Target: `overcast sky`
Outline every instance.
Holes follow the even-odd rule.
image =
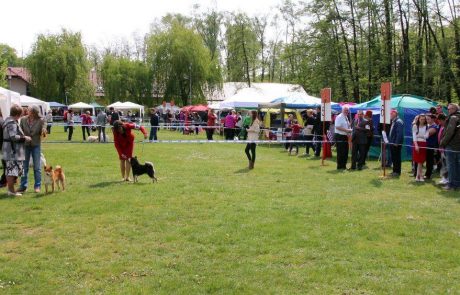
[[[220,11],[241,11],[253,15],[269,13],[282,1],[280,0],[138,0],[32,0],[12,1],[3,1],[0,5],[1,10],[0,43],[5,43],[15,48],[19,56],[27,54],[37,35],[41,33],[54,33],[59,32],[61,27],[82,33],[85,44],[90,45],[95,45],[99,47],[110,44],[112,40],[129,39],[135,31],[142,35],[149,31],[149,26],[155,18],[160,17],[169,12],[191,15],[193,4],[199,4],[202,10],[207,7],[216,7]]]

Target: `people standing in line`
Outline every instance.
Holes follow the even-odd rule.
[[[24,173],[21,178],[20,186],[18,191],[22,193],[26,191],[28,186],[28,176],[30,159],[32,156],[34,179],[34,190],[36,193],[40,192],[41,186],[41,143],[42,135],[46,134],[45,122],[41,116],[38,106],[33,105],[28,107],[28,115],[21,118],[19,124],[25,136],[29,136],[32,140],[25,144],[25,158],[23,164]]]
[[[334,137],[336,142],[337,156],[337,170],[346,169],[346,165],[348,160],[348,154],[349,150],[348,137],[352,131],[349,119],[348,120],[349,110],[348,106],[343,106],[341,114],[336,117],[334,127],[335,125],[335,135]]]
[[[432,114],[426,114],[427,129],[426,140],[427,144],[426,155],[426,170],[425,174],[424,179],[431,179],[433,172],[435,161],[435,156],[439,146],[438,143],[438,125],[435,123],[436,115]]]
[[[115,111],[113,107],[110,107],[109,109],[109,113],[108,117],[110,125],[112,125],[113,127],[114,122],[118,120],[120,120],[120,118],[119,113]]]
[[[412,129],[413,147],[412,151],[413,155],[413,161],[415,165],[415,172],[416,170],[415,180],[419,182],[424,182],[423,169],[423,165],[426,160],[426,150],[427,144],[426,140],[428,131],[426,120],[426,115],[419,115],[415,117],[413,122]]]
[[[460,117],[459,106],[452,103],[448,105],[448,111],[449,115],[447,119],[443,137],[442,137],[440,146],[445,149],[446,158],[447,162],[448,178],[448,184],[443,188],[446,190],[458,190],[460,187]]]
[[[71,141],[72,139],[72,138],[74,127],[73,110],[69,109],[67,112],[66,116],[67,120],[67,127],[68,137],[68,141]]]
[[[86,132],[89,137],[90,135],[90,128],[93,122],[90,114],[90,111],[86,111],[80,116],[82,123],[82,127],[83,141],[86,141]]]
[[[207,118],[207,126],[206,131],[207,139],[209,140],[213,140],[214,129],[216,124],[216,120],[217,118],[213,111],[214,110],[209,109],[208,111]]]
[[[151,108],[150,111],[150,123],[151,127],[149,137],[149,141],[152,142],[153,140],[156,141],[158,140],[157,135],[158,130],[160,121],[160,119],[156,109],[155,108]]]
[[[438,166],[439,172],[441,179],[438,183],[438,184],[443,185],[447,185],[448,183],[448,174],[446,158],[445,153],[443,148],[439,148],[438,152],[440,157],[440,161],[438,162]],[[443,114],[438,114],[437,118],[438,122],[438,126],[439,128],[437,138],[438,142],[438,146],[440,146],[444,133],[446,121],[446,116]]]
[[[51,134],[51,129],[53,122],[53,117],[52,112],[53,111],[49,110],[46,115],[45,118],[47,124],[46,131],[47,129],[47,134]]]
[[[113,122],[113,126],[112,130],[114,138],[114,144],[116,149],[119,156],[120,164],[120,169],[122,177],[122,181],[131,181],[130,177],[129,179],[131,167],[130,160],[133,154],[135,136],[132,132],[133,129],[140,130],[143,134],[145,139],[147,139],[147,133],[144,127],[137,125],[133,123],[122,123],[119,119],[118,121]]]
[[[251,111],[251,116],[252,122],[250,126],[247,130],[248,134],[248,141],[256,141],[259,139],[260,127],[260,122],[258,118],[258,112],[256,111]],[[249,161],[248,169],[253,169],[255,164],[256,156],[256,144],[255,142],[251,142],[246,144],[245,152]]]
[[[352,159],[351,170],[356,170],[354,169],[362,170],[365,162],[365,156],[367,140],[367,131],[370,127],[369,126],[369,122],[364,118],[364,114],[362,110],[358,110],[357,117],[352,124]]]
[[[99,110],[96,119],[96,124],[98,132],[98,138],[99,142],[106,142],[106,135],[105,128],[106,130],[106,125],[108,122],[108,117],[104,110]]]
[[[388,138],[390,151],[391,156],[393,164],[393,170],[391,176],[395,177],[399,177],[401,174],[401,154],[402,148],[404,141],[404,122],[399,118],[397,110],[392,110],[390,114],[391,122],[389,134]]]
[[[364,161],[363,165],[366,165],[366,160],[368,157],[369,151],[373,141],[374,135],[374,127],[372,117],[372,112],[371,110],[367,110],[365,113],[364,117],[368,122],[368,129],[366,126],[366,146],[365,150]]]
[[[15,191],[14,185],[15,185],[17,178],[23,175],[23,163],[25,159],[25,143],[31,142],[31,137],[25,135],[19,123],[19,118],[20,120],[23,111],[21,107],[17,105],[13,105],[10,110],[10,116],[6,118],[2,126],[3,130],[3,144],[2,146],[3,158],[6,164],[6,168],[7,194],[10,196],[22,196],[20,192]]]
[[[231,111],[225,118],[224,128],[225,138],[227,140],[233,140],[234,138],[234,130],[236,122],[236,113],[235,111]]]

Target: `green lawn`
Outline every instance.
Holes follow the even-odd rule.
[[[0,293],[53,294],[97,293],[118,294],[185,294],[208,293],[231,294],[389,294],[460,294],[460,192],[442,192],[434,183],[416,184],[408,173],[410,163],[404,163],[402,179],[381,180],[377,162],[371,161],[367,170],[354,172],[336,172],[334,162],[327,160],[327,166],[321,166],[318,158],[290,157],[278,146],[258,146],[256,168],[249,172],[242,144],[143,144],[136,144],[136,153],[142,161],[154,161],[159,182],[154,184],[144,175],[138,183],[122,183],[114,144],[44,143],[42,147],[49,164],[62,165],[66,173],[68,190],[48,195],[29,192],[17,199],[0,194]],[[184,139],[197,138],[163,130],[159,134],[160,139],[180,138]],[[54,127],[48,141],[65,139],[62,127]],[[74,139],[81,140],[81,130],[76,128]]]

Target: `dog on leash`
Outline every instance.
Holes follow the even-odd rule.
[[[131,157],[130,161],[132,169],[133,177],[134,182],[138,182],[138,176],[145,174],[146,174],[151,178],[153,182],[157,181],[157,179],[155,176],[155,170],[152,162],[145,162],[145,164],[140,164],[136,156],[132,158]]]

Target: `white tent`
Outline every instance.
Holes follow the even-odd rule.
[[[40,110],[40,114],[43,116],[47,115],[46,114],[50,109],[49,103],[38,99],[36,98],[24,95],[21,95],[21,101],[20,99],[21,106],[26,107],[34,105],[38,106]]]
[[[108,109],[110,109],[112,107],[115,109],[119,107],[122,107],[123,105],[123,103],[119,101],[116,102],[111,104],[105,107]]]
[[[91,105],[86,103],[80,102],[73,104],[68,106],[68,109],[71,109],[76,110],[74,109],[84,110],[88,109],[92,110],[92,115],[95,115],[95,110],[94,106]]]
[[[221,109],[232,108],[257,108],[260,103],[269,103],[273,98],[270,96],[266,95],[262,89],[255,88],[251,87],[252,88],[244,88],[240,90],[234,95],[219,104]]]
[[[21,98],[19,93],[0,87],[0,106],[3,118],[5,118],[9,116],[11,105],[14,104],[21,105]]]
[[[107,108],[113,107],[116,110],[139,110],[140,119],[141,118],[143,118],[144,114],[144,106],[131,102],[116,102],[112,104],[107,106]]]

